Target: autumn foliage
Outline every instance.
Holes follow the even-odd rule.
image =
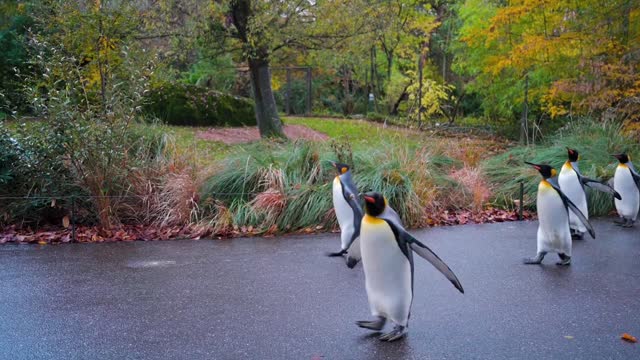
[[[474,76],[472,89],[487,96],[485,101],[492,99],[493,105],[485,103],[485,111],[500,115],[517,114],[524,97],[525,78],[528,80],[528,94],[535,115],[553,118],[590,114],[595,114],[607,119],[625,119],[631,128],[637,125],[640,103],[640,12],[637,2],[624,0],[614,1],[518,0],[500,4],[478,0],[467,0],[461,8],[461,16],[465,20],[460,31],[460,38],[469,57],[461,57],[458,64],[460,70]]]

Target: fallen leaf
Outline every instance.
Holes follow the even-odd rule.
[[[621,336],[621,339],[626,341],[628,342],[635,343],[637,342],[637,338],[627,333],[623,333]]]
[[[62,222],[64,229],[69,228],[70,224],[70,221],[69,216],[65,216],[62,218]]]

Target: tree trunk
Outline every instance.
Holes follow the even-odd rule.
[[[401,94],[393,105],[391,110],[390,111],[390,115],[398,115],[399,111],[399,107],[402,102],[402,101],[406,101],[408,99],[408,95],[407,90],[410,85],[411,84],[407,84],[404,88]]]
[[[255,109],[256,119],[260,134],[262,138],[273,137],[285,137],[281,120],[278,113],[276,104],[271,85],[271,75],[268,60],[262,59],[248,59],[252,89],[255,103]]]
[[[269,65],[268,51],[264,45],[256,44],[249,39],[250,21],[254,14],[253,13],[251,0],[237,0],[230,3],[230,15],[238,33],[238,38],[243,44],[246,52],[250,54],[247,58],[249,69],[253,95],[255,103],[255,114],[260,134],[262,138],[271,137],[280,137],[285,138],[281,121],[278,114],[274,96],[271,86],[271,75]],[[255,38],[260,38],[258,33]]]

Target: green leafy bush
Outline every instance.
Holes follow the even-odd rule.
[[[16,141],[11,136],[5,127],[3,122],[0,119],[0,185],[6,186],[14,178],[13,170],[13,166],[19,159],[18,155],[19,147]]]
[[[193,64],[188,72],[182,74],[182,81],[186,83],[220,91],[227,93],[232,91],[235,84],[236,70],[230,54],[226,54],[222,56],[203,58],[203,54],[199,54],[199,60]]]
[[[33,20],[28,16],[15,9],[11,9],[14,5],[7,4],[3,11],[9,10],[7,23],[0,25],[0,50],[1,48],[4,56],[0,56],[0,120],[6,116],[4,113],[9,114],[14,111],[18,111],[22,112],[27,110],[27,100],[22,92],[17,90],[21,88],[21,74],[29,72],[28,63],[28,57],[25,36],[27,29],[33,25]]]
[[[495,185],[493,201],[502,207],[513,208],[513,200],[519,198],[520,181],[524,183],[525,201],[525,206],[530,209],[535,209],[537,186],[540,179],[539,173],[523,162],[545,163],[554,166],[558,171],[567,159],[567,147],[574,148],[581,153],[580,169],[584,176],[605,180],[611,179],[618,161],[610,155],[616,152],[626,151],[632,154],[640,154],[640,148],[636,142],[624,135],[620,124],[609,122],[602,123],[589,119],[580,119],[566,125],[544,143],[538,146],[518,147],[484,162],[484,169],[489,181]],[[614,208],[612,197],[606,194],[588,190],[588,202],[590,215],[605,215],[611,212]]]
[[[148,102],[145,106],[147,112],[156,116],[163,121],[171,125],[204,126],[255,126],[256,122],[254,110],[254,104],[251,99],[243,98],[188,84],[174,83],[176,84],[165,84],[150,91]]]

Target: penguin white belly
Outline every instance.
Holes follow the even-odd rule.
[[[385,317],[402,326],[407,325],[412,299],[412,276],[410,262],[401,250],[389,225],[383,220],[366,215],[363,219],[360,236],[362,260],[365,277],[365,284],[372,315]]]
[[[618,165],[614,177],[614,189],[620,194],[622,198],[621,200],[615,199],[615,203],[616,209],[619,215],[625,218],[633,219],[635,221],[638,213],[638,209],[640,205],[640,193],[635,183],[630,171],[627,166]]]
[[[558,178],[559,185],[564,194],[578,207],[588,220],[588,209],[585,191],[575,171],[565,164],[562,168]],[[569,210],[569,220],[570,228],[575,229],[583,233],[587,231],[586,227],[573,212],[574,211]]]
[[[344,198],[342,191],[342,185],[338,177],[335,177],[333,184],[333,203],[336,215],[341,231],[341,249],[345,250],[355,230],[353,222],[354,217],[352,209]]]
[[[537,236],[537,242],[538,252],[550,252],[563,253],[571,257],[571,238],[569,224],[568,213],[560,196],[557,191],[548,184],[542,181],[538,188],[537,203],[539,226]]]

